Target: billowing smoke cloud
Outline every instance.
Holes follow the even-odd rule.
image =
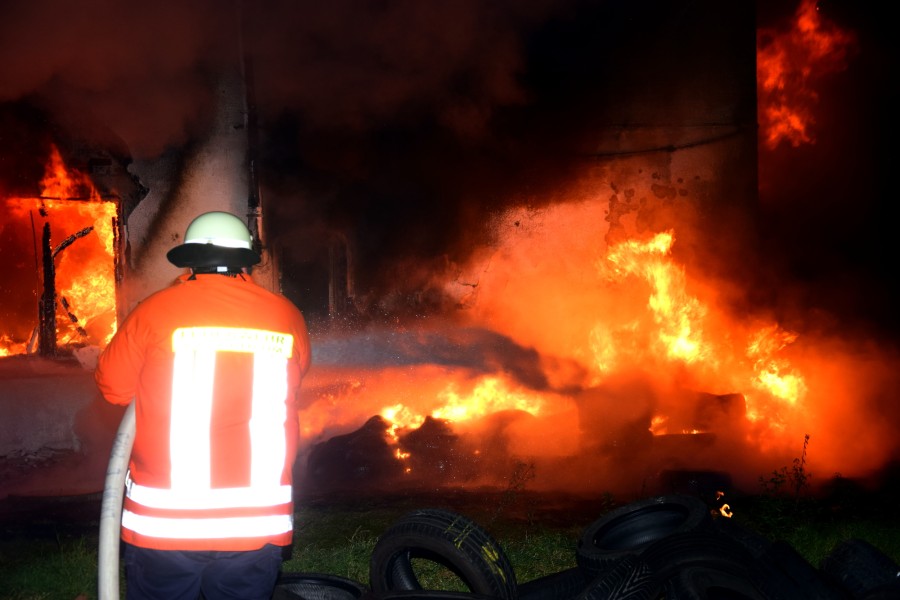
[[[483,214],[473,207],[505,203],[510,182],[528,171],[516,155],[525,138],[520,128],[538,128],[522,115],[504,116],[506,132],[499,132],[497,120],[503,110],[522,109],[535,102],[533,86],[527,82],[529,37],[556,14],[571,20],[568,4],[543,0],[520,2],[359,2],[347,0],[326,3],[267,0],[263,2],[169,1],[137,4],[95,0],[74,5],[56,0],[27,3],[5,2],[0,30],[0,102],[25,100],[47,108],[82,136],[113,132],[136,159],[150,160],[168,150],[182,148],[204,134],[215,111],[215,75],[222,69],[241,69],[243,56],[251,58],[253,87],[263,143],[263,185],[273,190],[274,238],[291,238],[292,251],[302,260],[314,257],[329,239],[318,232],[357,229],[361,255],[377,249],[386,263],[413,248],[426,256],[438,256],[462,236],[468,224]]]
[[[523,91],[516,79],[523,69],[522,35],[550,13],[551,2],[539,1],[484,4],[479,2],[393,3],[339,1],[331,3],[271,1],[258,2],[170,1],[138,4],[96,0],[75,4],[55,0],[26,3],[4,2],[0,47],[0,100],[37,96],[98,117],[126,140],[135,156],[150,156],[190,140],[193,126],[213,101],[206,76],[223,67],[239,67],[244,52],[254,57],[257,89],[265,120],[286,111],[321,129],[336,131],[370,131],[402,117],[413,123],[421,113],[437,114],[436,121],[460,134],[477,136],[494,108],[523,101]]]
[[[580,166],[608,103],[645,87],[664,106],[684,102],[674,85],[690,75],[683,64],[648,74],[640,53],[659,58],[698,41],[689,39],[692,14],[672,4],[533,0],[501,2],[359,2],[167,0],[149,3],[36,1],[25,3],[3,0],[0,27],[0,102],[27,101],[49,107],[72,126],[90,131],[99,122],[121,139],[136,159],[151,159],[168,149],[183,147],[205,132],[215,101],[214,74],[224,68],[241,68],[242,53],[250,56],[263,145],[262,182],[271,196],[273,239],[300,263],[318,260],[333,231],[354,231],[357,260],[366,260],[361,286],[376,286],[402,258],[428,266],[483,239],[486,214],[511,202],[539,204]],[[858,273],[877,278],[882,257],[894,257],[882,195],[889,191],[887,133],[896,94],[883,76],[895,59],[876,15],[838,2],[821,3],[822,14],[860,33],[861,50],[845,71],[820,82],[816,145],[761,152],[767,218],[761,261],[774,268],[773,279],[809,279],[817,296],[826,295],[833,275],[853,281]],[[765,28],[787,22],[792,7],[760,1],[757,15]],[[888,315],[889,298],[880,303],[878,286],[862,306]],[[854,311],[858,298],[837,310]]]
[[[879,73],[897,63],[897,53],[877,11],[866,10],[849,2],[829,1],[815,3],[819,30],[787,35],[796,26],[801,2],[787,6],[777,2],[759,2],[760,45],[769,55],[779,43],[800,44],[792,49],[795,64],[786,64],[782,76],[794,92],[779,87],[783,98],[793,93],[793,106],[808,115],[808,141],[759,143],[760,198],[763,238],[759,247],[762,274],[757,290],[767,290],[765,301],[780,308],[782,320],[800,327],[818,326],[830,330],[860,326],[867,327],[869,335],[894,337],[900,329],[895,306],[898,290],[896,278],[887,275],[886,265],[895,263],[899,255],[892,238],[891,200],[893,183],[890,175],[897,116],[897,88]],[[822,37],[819,45],[813,43],[816,34]]]
[[[0,80],[0,100],[11,101],[27,98],[50,105],[71,121],[101,122],[122,137],[135,156],[155,155],[169,145],[181,145],[189,139],[192,126],[212,99],[201,76],[205,70],[233,61],[236,50],[232,48],[232,56],[223,55],[222,42],[235,31],[235,15],[214,2],[124,4],[103,0],[74,4],[52,0],[30,3],[4,2],[3,11],[5,17],[0,28]]]

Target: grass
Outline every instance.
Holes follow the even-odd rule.
[[[490,531],[507,553],[521,581],[574,566],[574,550],[580,526],[547,526],[527,515],[523,517],[497,513],[498,502],[479,503],[475,497],[467,493],[451,493],[440,502],[434,497],[423,499],[405,496],[369,498],[328,498],[316,499],[298,507],[295,517],[295,542],[291,557],[283,564],[283,572],[325,573],[342,576],[368,584],[369,558],[379,535],[399,517],[412,509],[441,504],[468,516]],[[0,540],[0,600],[91,600],[97,597],[98,520],[73,524],[51,519],[36,523],[7,525]],[[457,583],[448,573],[434,572],[430,577],[423,572],[422,583],[448,586]],[[125,579],[123,573],[120,577],[123,599]]]
[[[7,600],[45,600],[87,598],[96,598],[97,548],[96,536],[84,535],[73,536],[65,535],[56,540],[46,539],[3,539],[0,543],[0,598]]]
[[[507,553],[519,583],[575,566],[575,548],[583,528],[617,505],[610,495],[592,499],[545,497],[518,489],[514,494],[504,493],[491,496],[461,491],[443,491],[428,496],[418,495],[323,497],[301,501],[295,519],[296,537],[292,555],[284,564],[284,572],[328,573],[368,584],[369,557],[380,534],[403,514],[418,507],[442,507],[464,514],[487,530]],[[814,566],[839,542],[851,538],[864,538],[900,564],[900,515],[895,511],[900,494],[891,492],[872,495],[841,481],[827,498],[810,499],[788,485],[776,489],[763,487],[762,494],[737,499],[733,505],[735,521],[771,540],[782,539],[791,545]],[[91,600],[96,598],[98,521],[73,525],[58,520],[17,527],[7,525],[0,540],[0,598],[7,600]],[[459,582],[436,568],[433,573],[422,572],[423,583],[456,590]],[[790,484],[789,470],[781,473]]]
[[[380,534],[398,518],[409,511],[426,505],[399,498],[390,506],[375,509],[319,507],[305,508],[298,511],[293,556],[285,562],[283,570],[287,572],[313,572],[334,574],[367,583],[369,578],[369,558]],[[520,582],[575,566],[574,552],[581,526],[550,526],[515,518],[499,518],[489,521],[483,511],[471,506],[464,507],[452,502],[449,508],[467,516],[489,531],[503,548],[514,567]],[[422,564],[422,575],[428,575],[429,564]],[[431,580],[440,579],[439,573],[434,573]],[[432,499],[426,506],[437,506]],[[423,577],[423,584],[429,580]]]

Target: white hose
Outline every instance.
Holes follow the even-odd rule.
[[[135,426],[134,405],[133,400],[125,411],[114,441],[107,469],[101,507],[98,565],[98,600],[118,600],[120,588],[119,579],[119,548],[121,519],[126,476],[134,439]]]

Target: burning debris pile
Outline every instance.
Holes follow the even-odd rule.
[[[368,487],[374,489],[436,485],[505,487],[523,464],[531,468],[528,485],[536,489],[588,492],[606,489],[634,491],[661,483],[663,473],[686,468],[736,473],[735,483],[752,490],[760,476],[798,456],[806,434],[812,434],[812,470],[859,476],[878,469],[894,450],[889,432],[872,425],[871,387],[892,382],[890,362],[875,354],[857,354],[844,342],[799,335],[761,317],[730,314],[714,281],[697,280],[672,257],[670,233],[603,246],[602,201],[556,205],[529,218],[520,213],[510,217],[508,233],[482,262],[460,270],[478,273],[477,299],[464,298],[455,317],[333,335],[314,344],[314,368],[304,388],[308,402],[299,419],[309,450],[300,462],[310,488]],[[844,446],[845,432],[870,440],[860,451]]]
[[[312,449],[302,464],[317,474],[352,471],[370,486],[426,485],[442,478],[424,460],[414,467],[415,452],[403,443],[404,435],[440,421],[452,435],[433,438],[460,466],[442,481],[463,485],[509,485],[519,464],[531,465],[529,485],[539,489],[596,490],[643,490],[670,470],[701,468],[732,473],[742,489],[756,489],[760,475],[789,464],[809,445],[808,466],[817,486],[834,476],[872,478],[898,457],[892,397],[898,386],[895,349],[867,332],[857,333],[847,316],[810,306],[838,307],[845,290],[831,280],[807,306],[804,276],[831,266],[791,263],[799,255],[820,262],[833,258],[791,246],[804,244],[797,218],[786,217],[803,181],[783,171],[784,148],[814,147],[818,103],[828,100],[816,91],[826,75],[842,71],[856,50],[857,37],[828,21],[816,2],[802,1],[777,26],[758,31],[757,78],[761,197],[751,199],[762,207],[744,205],[742,171],[731,166],[754,160],[734,146],[708,142],[677,148],[666,156],[613,154],[552,190],[552,198],[526,198],[491,215],[492,240],[461,258],[419,270],[411,260],[395,271],[397,282],[430,278],[429,299],[436,298],[446,321],[428,324],[414,320],[398,329],[374,327],[355,336],[329,338],[317,351],[317,368],[307,387],[310,404],[300,417]],[[358,438],[381,438],[378,454],[349,453]],[[491,332],[459,343],[453,353],[437,340],[455,338],[460,330]],[[512,363],[484,360],[499,346],[529,359]],[[772,245],[772,229],[780,226],[789,242]],[[423,342],[417,350],[395,343],[398,336]],[[378,362],[345,360],[368,349]],[[807,217],[820,223],[821,206],[810,206]],[[620,135],[618,149],[640,137]],[[811,204],[822,200],[819,194],[807,192]],[[481,477],[467,478],[470,463]],[[372,351],[371,340],[381,340],[380,350]],[[386,470],[368,469],[376,459]]]

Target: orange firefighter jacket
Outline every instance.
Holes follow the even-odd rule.
[[[176,284],[147,297],[131,311],[99,358],[94,380],[107,401],[121,406],[135,401],[135,431],[122,515],[122,540],[137,546],[156,549],[201,550],[254,550],[266,544],[291,545],[293,526],[292,469],[298,442],[298,394],[301,381],[311,362],[307,328],[301,312],[290,301],[259,286],[246,275],[200,274],[180,277]]]

